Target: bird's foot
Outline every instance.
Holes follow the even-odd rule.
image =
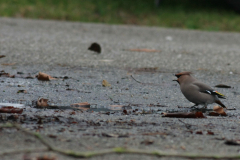
[[[197,106],[199,105],[194,105],[189,108],[193,109],[197,108]]]

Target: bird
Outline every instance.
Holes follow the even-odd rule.
[[[226,108],[228,108],[218,99],[221,98],[226,99],[226,98],[223,94],[216,91],[206,84],[205,84],[201,82],[195,78],[190,75],[193,73],[189,72],[185,71],[186,72],[181,72],[174,75],[179,79],[172,81],[176,81],[179,83],[181,91],[187,100],[195,104],[191,107],[193,108],[199,105],[203,105],[203,108],[207,108],[208,103],[209,104],[216,103],[220,105],[221,107]]]

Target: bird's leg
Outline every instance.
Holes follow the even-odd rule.
[[[207,105],[209,104],[204,104],[202,108],[200,109],[207,109]]]
[[[206,109],[207,108],[207,104],[204,104],[203,109]]]
[[[195,104],[189,108],[196,108],[197,105],[198,107],[198,104]]]

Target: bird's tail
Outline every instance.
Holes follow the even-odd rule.
[[[223,108],[227,108],[220,100],[216,100],[215,103],[216,103],[223,107]]]

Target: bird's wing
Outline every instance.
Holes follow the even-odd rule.
[[[225,96],[219,92],[218,92],[214,90],[209,86],[203,83],[199,82],[194,82],[193,85],[197,86],[199,91],[200,92],[208,94],[215,95],[219,98],[224,98],[225,100]]]

